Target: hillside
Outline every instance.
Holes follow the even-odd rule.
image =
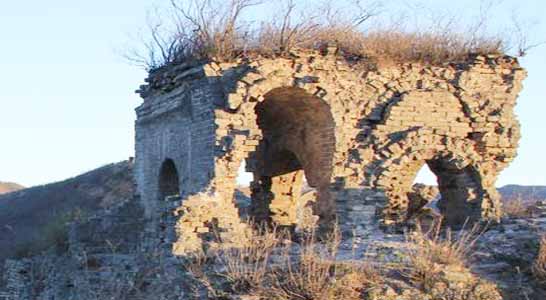
[[[19,190],[26,188],[25,187],[16,183],[8,182],[1,182],[0,180],[0,194],[4,194],[12,192]]]
[[[64,223],[69,219],[92,214],[102,208],[106,208],[133,195],[132,163],[128,161],[110,164],[70,179],[55,183],[29,188],[0,196],[0,260],[15,254],[22,255],[31,247],[34,252],[37,244],[42,247],[47,247],[51,239],[59,239],[64,233]]]
[[[33,242],[57,238],[62,224],[69,219],[93,214],[99,210],[108,207],[132,196],[134,189],[132,175],[132,163],[125,161],[119,163],[109,164],[86,173],[60,182],[19,190],[21,185],[6,183],[0,183],[0,193],[15,190],[8,194],[0,195],[0,259],[15,255],[24,255],[26,245]],[[532,201],[546,198],[546,186],[531,186],[507,185],[498,189],[505,201],[520,198]],[[249,188],[240,188],[237,199],[240,207],[244,210],[249,206]]]
[[[34,263],[52,267],[36,272],[51,272],[60,276],[52,289],[56,292],[68,290],[73,286],[65,283],[78,279],[88,285],[98,279],[92,274],[104,274],[104,270],[122,278],[128,268],[139,270],[139,276],[149,276],[155,272],[163,276],[161,268],[151,265],[154,261],[131,250],[140,237],[141,226],[146,220],[135,219],[130,209],[122,213],[104,214],[99,218],[79,224],[74,229],[78,238],[67,240],[65,224],[66,220],[93,215],[133,196],[132,163],[126,161],[108,165],[64,181],[27,189],[0,196],[0,269],[4,268],[2,260],[8,257],[32,257]],[[527,299],[544,299],[544,290],[536,284],[529,272],[515,273],[514,269],[528,270],[534,259],[539,235],[546,225],[534,219],[505,219],[503,223],[489,230],[476,242],[477,256],[464,261],[472,266],[472,270],[460,267],[455,263],[443,265],[441,272],[431,279],[450,282],[450,289],[444,292],[465,294],[467,298],[452,299],[500,299],[501,292],[506,299],[519,299],[521,293],[532,293]],[[385,291],[376,288],[373,282],[362,284],[355,281],[345,282],[345,277],[336,278],[341,290],[359,290],[363,287],[378,299],[424,299],[430,293],[439,293],[443,290],[421,290],[418,285],[414,286],[383,270],[382,258],[418,255],[420,262],[428,262],[422,258],[428,249],[424,248],[417,253],[408,252],[403,236],[394,235],[391,240],[380,238],[369,244],[361,244],[359,249],[378,248],[376,255],[369,257],[379,271],[358,268],[359,264],[366,264],[371,262],[352,259],[350,265],[340,262],[328,266],[343,272],[349,270],[353,276],[366,276],[388,287]],[[156,290],[142,287],[142,297],[130,299],[150,299],[151,294],[173,292],[164,286],[172,283],[161,280],[134,282],[128,277],[121,281],[109,280],[101,282],[105,287],[97,288],[93,297],[80,299],[104,299],[111,296],[114,289],[128,294],[135,291],[134,286],[153,286]],[[230,270],[222,265],[222,259],[208,259],[202,264],[191,265],[205,278],[214,284],[213,288],[228,287],[220,293],[240,293],[231,288],[223,279],[234,274],[228,273],[218,276],[210,270]],[[80,258],[71,257],[69,252],[60,252],[46,256],[35,255],[47,247],[60,245],[65,249],[75,242],[86,251],[88,269],[82,268]],[[543,195],[545,187],[531,187],[510,185],[499,189],[505,199],[512,199],[513,195],[532,196]],[[210,293],[190,271],[181,279],[184,283],[182,289],[186,295],[196,290],[200,293]],[[236,196],[237,202],[243,213],[248,209],[250,202],[250,188],[238,186]],[[6,264],[6,271],[0,274],[0,293],[13,274],[12,265]],[[267,243],[272,243],[280,251],[286,253],[292,243],[284,244],[270,234]],[[41,291],[43,281],[50,277],[50,273],[37,273],[37,291]],[[271,286],[258,284],[257,289],[248,293],[269,293]],[[112,254],[110,249],[101,246],[105,241],[116,245],[117,254]],[[347,258],[354,249],[339,248],[335,250],[345,254],[340,256]],[[264,276],[284,276],[281,269],[276,269]],[[524,292],[519,289],[505,288],[516,284],[527,287]],[[405,242],[420,247],[425,247],[414,239]],[[17,275],[20,282],[28,282],[27,277]],[[310,274],[306,265],[302,265],[304,274]],[[260,236],[253,236],[254,241],[260,241]],[[433,246],[436,240],[430,240]]]
[[[512,185],[506,185],[498,189],[499,192],[502,196],[505,201],[515,199],[520,199],[525,202],[534,202],[538,200],[546,200],[546,186],[534,186]]]

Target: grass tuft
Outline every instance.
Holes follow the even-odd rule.
[[[294,300],[299,299],[360,299],[364,290],[382,280],[382,276],[362,261],[351,261],[339,262],[336,257],[338,252],[341,236],[337,228],[320,243],[317,239],[315,233],[311,232],[302,237],[299,243],[292,242],[289,232],[258,225],[251,239],[252,242],[237,248],[218,250],[209,261],[213,263],[220,272],[214,272],[214,278],[207,274],[203,259],[197,259],[194,266],[190,266],[191,272],[199,277],[199,282],[208,292],[209,296],[217,297],[229,293],[254,295],[262,299]],[[229,287],[219,286],[217,278],[223,278],[227,283]]]
[[[432,288],[437,281],[440,274],[445,271],[447,267],[452,270],[458,270],[462,271],[466,270],[467,260],[471,255],[472,249],[478,239],[481,235],[480,228],[476,225],[469,230],[463,230],[455,236],[449,228],[442,235],[442,225],[440,221],[433,224],[430,230],[425,231],[418,225],[416,230],[409,235],[407,239],[408,248],[407,253],[407,264],[401,268],[402,274],[415,284],[422,287],[426,290]]]

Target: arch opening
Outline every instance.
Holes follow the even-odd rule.
[[[251,185],[251,216],[257,220],[268,220],[284,225],[295,225],[302,222],[303,215],[302,210],[312,207],[313,214],[324,220],[333,218],[334,205],[329,193],[329,186],[332,170],[332,163],[335,145],[334,124],[329,105],[321,99],[299,88],[279,88],[271,91],[265,95],[264,101],[256,105],[255,110],[257,117],[257,123],[262,132],[263,137],[255,152],[246,160],[254,179]],[[317,190],[314,195],[312,189],[303,189],[306,185]],[[304,195],[301,190],[306,191]]]
[[[390,217],[408,220],[421,215],[424,207],[428,206],[430,212],[436,211],[442,215],[445,224],[452,227],[459,227],[468,221],[472,222],[478,220],[482,213],[482,201],[484,197],[484,192],[479,174],[473,166],[448,156],[436,155],[430,159],[422,160],[413,160],[398,170],[392,172],[395,174],[390,180],[390,184],[386,191],[390,201]],[[436,186],[432,184],[435,178]],[[422,183],[424,180],[427,184]]]
[[[407,193],[407,197],[409,201],[408,206],[407,219],[418,217],[425,211],[431,214],[435,215],[440,212],[437,206],[437,202],[440,196],[437,186],[437,176],[430,169],[427,162],[422,162],[420,168],[417,172],[409,191]]]
[[[171,196],[176,196],[180,195],[179,178],[178,172],[175,164],[172,159],[166,159],[162,164],[159,175],[159,196],[161,200]]]
[[[234,201],[239,213],[239,215],[242,219],[246,219],[248,217],[251,200],[250,191],[250,184],[253,179],[253,173],[246,171],[246,163],[244,159],[238,169],[236,180],[236,185],[234,193]]]
[[[446,224],[455,227],[463,226],[467,221],[473,222],[479,220],[482,214],[482,202],[485,195],[479,174],[472,165],[460,166],[455,161],[443,159],[445,160],[435,160],[427,162],[431,170],[438,177],[438,187],[441,197],[438,202],[438,207],[444,217]]]

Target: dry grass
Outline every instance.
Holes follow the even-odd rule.
[[[362,262],[341,262],[336,258],[341,236],[339,230],[335,229],[326,239],[324,243],[318,243],[313,232],[303,239],[297,256],[289,255],[287,247],[282,257],[282,263],[274,268],[268,279],[270,284],[261,288],[260,293],[267,299],[280,299],[284,300],[295,299],[361,299],[362,294],[365,289],[376,284],[382,280],[381,276],[366,264]]]
[[[503,206],[503,214],[508,217],[513,217],[518,218],[529,217],[530,213],[528,209],[528,205],[526,205],[520,195],[517,198],[504,201]]]
[[[275,227],[271,230],[264,226],[260,226],[254,233],[252,237],[251,242],[243,245],[239,248],[233,249],[228,249],[216,255],[219,262],[225,266],[225,271],[224,275],[229,281],[234,290],[240,292],[247,292],[258,288],[264,281],[268,275],[269,269],[269,262],[275,248],[281,244],[283,234],[279,233]]]
[[[144,52],[134,51],[127,55],[130,61],[144,66],[151,71],[168,64],[174,64],[192,60],[209,60],[227,61],[256,55],[265,56],[288,56],[292,50],[299,48],[320,50],[331,44],[335,43],[343,56],[350,60],[364,62],[374,65],[385,63],[418,62],[430,64],[466,61],[470,56],[478,54],[506,53],[508,46],[507,38],[488,34],[486,29],[488,16],[482,13],[475,22],[467,26],[460,26],[455,15],[432,17],[428,25],[408,26],[399,22],[388,26],[362,26],[381,13],[381,1],[373,1],[365,5],[357,0],[351,2],[355,5],[342,9],[332,0],[319,1],[312,7],[297,7],[295,0],[280,1],[284,4],[271,19],[249,21],[244,15],[249,9],[270,1],[264,0],[193,0],[187,1],[171,0],[171,22],[170,26],[164,22],[150,21],[149,28],[151,38],[144,42]],[[519,38],[518,53],[525,53],[528,47],[522,28],[516,24]],[[155,19],[163,20],[169,17],[160,16]]]
[[[533,275],[540,281],[544,283],[546,283],[546,235],[545,235],[541,237],[539,252],[533,264],[532,269]]]
[[[214,275],[225,279],[229,285],[228,292],[256,295],[264,299],[290,300],[295,299],[360,299],[364,290],[382,280],[382,276],[363,262],[339,262],[336,258],[340,239],[340,235],[337,229],[322,242],[317,241],[314,233],[310,233],[302,239],[300,243],[291,242],[289,234],[275,229],[267,229],[263,227],[255,231],[252,242],[239,248],[220,251],[214,254],[214,263],[219,263],[222,271]],[[209,295],[216,297],[225,295],[226,289],[221,290],[217,285],[218,281],[198,269],[207,268],[202,264],[198,263],[192,269],[192,273],[199,275],[199,281],[208,291]]]
[[[232,294],[252,295],[260,299],[293,300],[365,299],[368,295],[382,295],[383,287],[392,285],[402,287],[415,295],[440,293],[435,288],[440,284],[445,284],[444,292],[465,295],[474,295],[474,288],[484,284],[472,275],[467,267],[468,259],[471,255],[471,250],[480,235],[478,227],[455,234],[448,230],[444,230],[438,221],[430,231],[423,231],[420,227],[408,237],[406,247],[401,249],[401,261],[397,263],[378,263],[367,259],[357,260],[340,259],[339,252],[341,237],[340,232],[337,228],[325,238],[318,240],[314,232],[310,232],[297,242],[292,242],[288,233],[272,229],[260,228],[255,231],[252,242],[241,247],[218,251],[195,260],[193,265],[187,267],[211,298],[224,298]],[[465,280],[456,282],[457,286],[450,287],[452,273]],[[495,294],[495,285],[488,285]]]
[[[407,263],[400,268],[403,275],[418,286],[420,286],[426,290],[432,287],[437,280],[438,275],[448,267],[455,270],[466,270],[467,260],[471,255],[471,251],[480,235],[480,228],[476,226],[469,230],[463,230],[455,236],[449,229],[445,229],[445,234],[442,234],[442,229],[441,222],[436,222],[431,229],[425,232],[418,226],[417,230],[413,232],[408,237]]]

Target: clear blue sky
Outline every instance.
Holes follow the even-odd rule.
[[[61,180],[108,163],[122,160],[134,155],[134,109],[141,101],[134,91],[143,81],[146,72],[125,62],[120,53],[130,40],[128,35],[135,34],[145,23],[147,11],[155,4],[164,3],[168,1],[122,0],[104,0],[84,1],[70,0],[28,1],[1,1],[0,6],[0,142],[0,181],[13,181],[29,186]],[[520,62],[530,72],[516,110],[522,125],[523,134],[517,160],[500,176],[499,185],[510,183],[546,185],[546,117],[545,89],[546,85],[546,45],[534,50]],[[493,23],[500,29],[509,21],[511,12],[515,9],[523,19],[538,21],[546,8],[544,0],[506,1],[495,12]],[[443,0],[413,1],[407,0],[406,3],[421,2],[435,8],[450,7],[457,12],[475,12],[477,0],[449,1]],[[546,25],[544,22],[533,28],[531,35],[546,40]],[[421,175],[423,181],[432,182],[431,176]]]

